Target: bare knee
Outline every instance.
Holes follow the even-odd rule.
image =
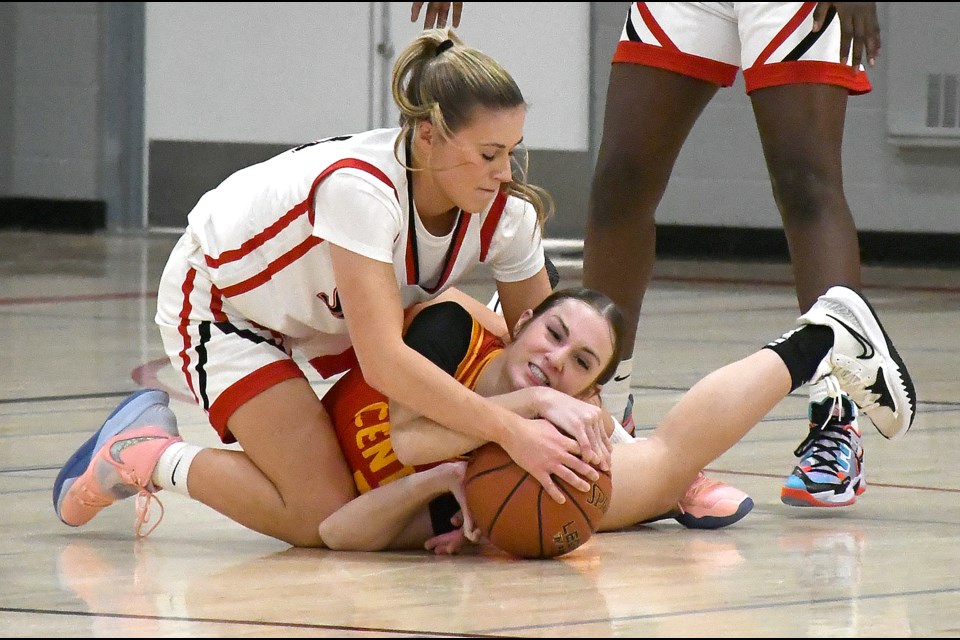
[[[830,172],[826,172],[810,164],[795,161],[791,163],[784,163],[771,173],[771,183],[774,199],[786,224],[814,224],[825,216],[831,216],[846,211],[847,207],[840,177]]]
[[[591,218],[595,223],[612,224],[628,219],[632,222],[653,223],[656,208],[665,190],[669,176],[669,171],[664,172],[661,167],[642,158],[633,150],[617,147],[600,156],[594,174],[591,193]]]

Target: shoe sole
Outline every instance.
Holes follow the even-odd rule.
[[[754,505],[752,498],[747,497],[740,504],[735,513],[728,516],[707,516],[697,517],[687,513],[682,513],[673,517],[677,522],[689,529],[716,529],[725,527],[733,524],[740,520],[744,517],[753,509]]]
[[[151,406],[158,404],[169,405],[169,396],[165,391],[145,389],[132,393],[114,410],[99,429],[71,456],[61,469],[56,478],[52,493],[54,509],[59,519],[70,526],[60,516],[60,503],[73,484],[88,468],[93,456],[103,445],[108,440],[117,434],[133,420]]]
[[[858,493],[848,500],[841,502],[828,502],[819,500],[813,495],[803,490],[797,489],[787,489],[785,488],[781,490],[781,502],[787,506],[798,507],[810,507],[827,508],[851,506],[856,502]]]
[[[906,433],[912,425],[916,414],[916,395],[914,386],[905,364],[888,335],[871,303],[856,289],[844,286],[837,286],[830,289],[824,297],[839,301],[855,316],[871,342],[878,347],[886,347],[881,353],[887,361],[891,361],[895,367],[894,371],[889,367],[881,367],[887,388],[891,390],[899,390],[906,399],[905,409],[909,412],[909,420],[891,433],[884,433],[868,414],[867,416],[881,434],[888,439],[898,438]],[[880,332],[880,336],[871,330],[870,323],[865,321],[856,304],[851,304],[851,293],[854,300],[865,306],[870,313],[873,321]]]
[[[854,504],[859,496],[865,492],[865,483],[861,481],[856,488],[852,497],[844,501],[834,502],[818,499],[816,494],[811,493],[804,488],[800,488],[785,486],[781,487],[781,502],[787,506],[798,507],[812,507],[825,508],[850,506]]]

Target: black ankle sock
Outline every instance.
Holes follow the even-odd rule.
[[[779,355],[787,367],[791,377],[791,392],[810,380],[819,364],[832,346],[834,338],[833,331],[830,327],[819,325],[804,325],[804,326],[769,344],[764,347],[772,350]]]

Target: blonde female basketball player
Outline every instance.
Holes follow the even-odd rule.
[[[384,394],[462,434],[497,442],[559,501],[563,499],[553,475],[585,490],[598,473],[587,461],[609,468],[610,456],[599,409],[586,403],[560,417],[556,424],[524,418],[468,390],[402,341],[404,309],[445,294],[480,262],[492,269],[509,327],[550,293],[540,234],[552,207],[544,192],[525,183],[513,170],[512,157],[523,138],[526,104],[514,80],[495,60],[465,45],[449,30],[435,30],[422,33],[398,57],[391,83],[402,126],[330,138],[306,144],[238,172],[204,195],[188,216],[188,228],[175,247],[161,278],[156,318],[167,355],[224,443],[239,442],[243,451],[199,447],[181,442],[163,392],[144,392],[129,398],[67,462],[55,482],[53,499],[58,517],[69,526],[82,526],[113,501],[138,493],[147,500],[158,487],[176,489],[254,530],[298,546],[319,545],[318,524],[357,494],[327,412],[294,359],[296,353],[327,377],[359,363],[369,383]]]

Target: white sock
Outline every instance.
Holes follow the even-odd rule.
[[[190,497],[187,481],[190,467],[194,458],[203,448],[184,442],[178,442],[171,445],[162,453],[152,474],[151,481],[157,488],[166,489]]]
[[[626,410],[631,389],[631,382],[633,363],[632,358],[620,362],[612,379],[602,386],[601,397],[605,409],[619,421],[622,421]]]

